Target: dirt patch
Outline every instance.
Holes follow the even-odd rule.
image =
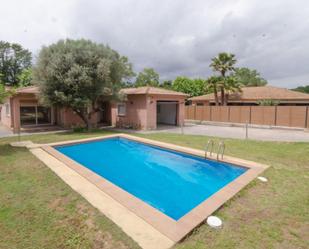
[[[83,223],[88,228],[85,228],[88,232],[89,239],[93,241],[93,249],[113,249],[115,248],[120,249],[124,249],[129,248],[121,242],[117,242],[115,246],[115,241],[110,233],[106,231],[102,231],[96,224],[95,220],[96,218],[96,214],[94,210],[89,209],[89,207],[84,203],[78,203],[76,208],[78,213],[84,217],[86,217],[86,218]]]
[[[89,240],[90,238],[93,242],[93,249],[116,249],[114,248],[121,249],[127,249],[128,247],[122,243],[120,242],[115,243],[115,239],[113,237],[109,232],[103,231],[98,229],[98,227],[94,226],[90,231],[89,236]],[[93,223],[94,222],[90,223],[93,224]]]
[[[51,201],[48,205],[48,207],[54,210],[56,210],[60,208],[63,209],[65,205],[67,205],[68,204],[70,200],[69,197],[60,197],[62,198],[57,198]]]

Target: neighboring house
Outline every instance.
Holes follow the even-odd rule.
[[[184,105],[186,94],[160,88],[148,87],[140,87],[138,88],[129,88],[120,90],[128,97],[126,101],[120,103],[112,102],[105,102],[101,104],[101,111],[93,115],[92,122],[94,126],[103,125],[111,125],[128,128],[143,129],[156,129],[158,124],[179,125],[184,122]],[[39,89],[34,86],[17,89],[15,96],[10,97],[2,106],[0,123],[16,131],[20,128],[31,128],[45,126],[51,126],[55,125],[67,128],[70,127],[84,125],[79,116],[70,109],[66,108],[52,107],[46,107],[40,104],[38,100]]]
[[[242,92],[230,94],[228,102],[228,105],[258,105],[258,102],[262,100],[274,100],[279,101],[279,105],[309,105],[309,94],[299,92],[286,89],[287,88],[282,88],[270,86],[263,86],[259,87],[246,87],[242,88]],[[210,94],[189,98],[190,102],[194,105],[215,105],[214,94]],[[220,93],[218,93],[218,98],[220,101]]]

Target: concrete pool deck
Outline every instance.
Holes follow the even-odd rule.
[[[116,201],[97,187],[97,186],[89,181],[78,173],[61,162],[39,147],[34,146],[30,150],[32,154],[33,154],[45,164],[66,183],[74,190],[84,197],[87,201],[115,223],[127,234],[143,248],[148,249],[166,249],[171,247],[176,243],[159,232],[142,219]]]
[[[169,149],[197,156],[204,157],[203,151],[136,137],[124,134],[115,134],[101,137],[55,143],[44,145],[28,145],[29,150],[49,167],[71,187],[85,198],[119,226],[143,248],[149,249],[156,248],[160,249],[169,248],[183,238],[210,215],[265,170],[269,166],[249,161],[226,156],[221,161],[249,168],[246,172],[224,187],[193,209],[187,214],[177,221],[174,220],[142,201],[69,158],[54,149],[52,146],[58,145],[82,143],[88,141],[99,140],[114,137],[122,137],[136,141]],[[217,157],[215,154],[207,159],[213,160]]]

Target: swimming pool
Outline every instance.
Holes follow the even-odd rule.
[[[227,163],[210,160],[165,148],[143,143],[122,137],[113,137],[102,140],[98,140],[75,144],[53,146],[56,150],[102,177],[176,221],[180,219],[189,212],[224,187],[246,172],[248,168],[240,167]]]

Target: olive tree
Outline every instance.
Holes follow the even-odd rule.
[[[91,117],[100,110],[99,102],[120,98],[119,90],[123,81],[132,76],[132,66],[128,61],[128,59],[109,47],[104,45],[95,43],[89,40],[72,40],[68,39],[59,41],[55,44],[42,48],[38,56],[37,62],[33,69],[33,82],[39,86],[41,98],[44,104],[71,108],[84,122],[88,130],[91,126]]]

